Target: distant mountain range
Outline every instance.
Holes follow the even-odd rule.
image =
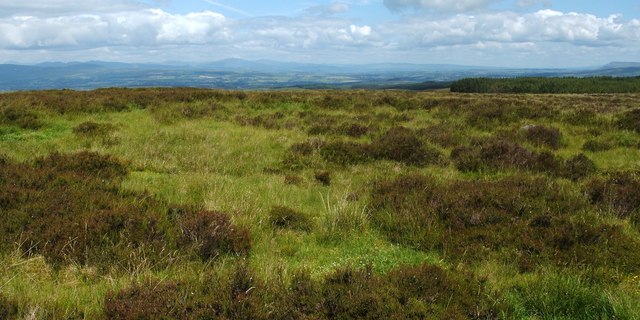
[[[613,62],[603,66],[588,68],[561,69],[511,68],[432,64],[387,63],[356,65],[335,65],[294,63],[265,60],[250,61],[238,59],[227,59],[210,63],[190,64],[175,62],[169,62],[161,64],[148,64],[95,61],[63,63],[57,62],[49,62],[32,65],[10,64],[0,64],[0,91],[47,89],[91,89],[107,87],[168,87],[181,86],[232,89],[317,88],[363,88],[424,89],[445,87],[452,81],[468,77],[511,77],[534,76],[545,77],[632,76],[640,76],[640,62]]]

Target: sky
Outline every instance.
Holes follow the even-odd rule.
[[[405,63],[519,67],[574,67],[595,66],[614,61],[640,61],[640,0],[340,0],[336,1],[306,0],[301,1],[273,0],[0,0],[0,63],[36,63],[50,61],[63,62],[101,60],[106,61],[159,63],[166,62],[197,63],[233,58],[252,60],[263,59],[322,64]]]

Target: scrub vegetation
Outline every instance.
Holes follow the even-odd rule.
[[[339,91],[302,90],[253,92],[161,88],[155,89],[106,89],[83,92],[65,90],[0,93],[0,319],[626,319],[640,319],[640,96],[633,94],[581,95],[479,94],[361,90]]]
[[[636,93],[640,92],[640,77],[616,77],[601,76],[597,77],[572,77],[556,78],[534,77],[508,78],[468,78],[455,81],[451,84],[451,91],[455,92],[476,93],[521,93],[554,94],[595,94]]]

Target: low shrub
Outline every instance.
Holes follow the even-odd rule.
[[[110,319],[257,319],[271,319],[267,316],[268,308],[264,300],[265,286],[257,280],[254,274],[243,262],[230,271],[220,274],[206,274],[204,280],[193,282],[178,283],[174,282],[154,283],[148,281],[142,284],[135,284],[130,288],[108,293],[105,299],[105,316]]]
[[[438,183],[433,178],[419,175],[408,175],[393,180],[375,182],[369,203],[373,209],[372,223],[392,241],[423,250],[437,250],[453,261],[467,260],[475,261],[512,251],[521,262],[550,263],[635,272],[640,268],[640,254],[631,248],[640,243],[624,233],[621,228],[599,222],[588,224],[571,220],[570,216],[579,216],[588,205],[580,195],[569,193],[562,187],[546,178],[512,177],[495,181],[452,181],[448,183]]]
[[[269,212],[269,220],[271,225],[278,228],[284,228],[301,231],[310,231],[313,227],[313,222],[307,215],[303,213],[284,206],[273,206]]]
[[[496,309],[488,299],[488,295],[481,283],[472,276],[464,271],[453,272],[434,265],[426,264],[415,266],[401,266],[390,271],[388,278],[390,282],[395,284],[398,288],[399,300],[403,305],[414,299],[422,301],[429,315],[435,318],[462,319],[490,319],[496,317]]]
[[[36,130],[42,127],[43,125],[37,114],[24,108],[12,107],[5,107],[0,114],[0,123],[4,123],[12,125],[16,125],[24,129]]]
[[[50,170],[57,174],[68,174],[80,178],[94,179],[96,178],[108,180],[122,178],[128,174],[128,170],[126,164],[121,160],[113,156],[107,155],[101,155],[97,153],[85,151],[82,151],[75,154],[63,154],[55,152],[45,157],[37,158],[34,162],[34,168],[44,170]]]
[[[348,267],[338,268],[322,279],[315,280],[304,270],[295,272],[289,281],[271,281],[268,286],[258,279],[246,263],[241,262],[231,270],[207,275],[202,281],[153,283],[156,281],[147,281],[116,292],[109,292],[105,299],[105,316],[110,319],[166,318],[194,319],[443,319],[494,318],[497,311],[488,298],[488,294],[480,283],[467,273],[458,274],[427,264],[416,266],[403,266],[384,274],[373,273],[370,266],[362,269]]]
[[[9,320],[14,319],[18,319],[18,306],[17,302],[6,297],[0,292],[0,319],[5,319]]]
[[[557,158],[552,154],[548,152],[538,153],[533,152],[523,147],[518,144],[507,140],[496,138],[488,138],[475,141],[469,146],[458,147],[453,149],[451,155],[451,159],[459,170],[465,172],[475,172],[489,170],[497,170],[514,169],[529,170],[539,172],[546,172],[554,174],[558,171],[561,164]]]
[[[284,183],[288,185],[301,185],[304,181],[303,177],[296,175],[286,175],[284,178]]]
[[[150,197],[118,190],[119,181],[128,173],[126,167],[116,158],[88,152],[81,152],[76,154],[54,154],[36,159],[32,165],[7,162],[0,171],[0,205],[3,213],[0,217],[0,237],[3,241],[0,248],[8,249],[4,244],[20,243],[25,254],[40,254],[56,266],[71,262],[109,268],[114,265],[127,265],[136,252],[143,251],[148,261],[160,261],[162,253],[175,247],[175,243],[171,241],[174,231],[165,214],[160,211],[161,204]]]
[[[529,125],[522,128],[526,140],[537,146],[545,146],[555,150],[556,149],[560,148],[562,140],[562,134],[559,129],[540,125]]]
[[[464,141],[464,137],[459,127],[455,125],[439,124],[433,125],[420,129],[415,133],[419,136],[426,139],[431,142],[444,148],[449,148],[454,147],[460,145]]]
[[[326,317],[330,319],[390,319],[394,313],[401,310],[401,306],[396,298],[397,290],[380,278],[375,275],[369,270],[356,270],[349,268],[344,269],[339,269],[325,279],[322,288],[323,311]]]
[[[364,126],[356,123],[348,123],[343,125],[337,130],[343,134],[351,137],[358,138],[369,133],[370,129],[368,126]]]
[[[584,108],[580,108],[564,114],[563,117],[564,122],[576,126],[590,126],[595,125],[602,121],[599,119],[598,115],[595,110]]]
[[[178,285],[173,282],[165,282],[156,284],[151,283],[135,284],[131,287],[118,292],[109,292],[106,296],[104,302],[105,316],[109,319],[150,319],[154,318],[161,319],[186,319],[191,318],[188,309],[187,303]]]
[[[314,124],[307,130],[307,134],[315,136],[320,135],[326,135],[334,133],[336,129],[334,125],[330,124]]]
[[[180,116],[189,119],[197,119],[205,117],[210,117],[226,111],[226,108],[222,104],[215,102],[216,103],[208,102],[201,102],[199,103],[183,103],[179,105],[176,109]]]
[[[596,172],[597,170],[595,163],[584,154],[581,153],[566,160],[562,169],[561,176],[576,181],[584,178]]]
[[[304,168],[309,167],[312,163],[311,157],[315,154],[326,144],[324,141],[316,139],[311,139],[304,142],[298,143],[293,144],[285,154],[282,161],[282,168],[290,170],[300,170]]]
[[[372,154],[377,158],[398,161],[410,165],[418,165],[441,164],[445,161],[442,154],[434,148],[424,144],[412,130],[402,127],[394,127],[389,130],[373,141],[372,146]]]
[[[326,171],[317,171],[315,174],[315,180],[326,186],[329,186],[331,183],[331,176],[330,172]]]
[[[640,133],[640,109],[634,109],[621,114],[618,118],[616,122],[618,128],[622,129],[635,131]]]
[[[317,281],[312,279],[310,273],[306,270],[299,270],[294,272],[288,284],[283,284],[273,292],[275,298],[272,309],[269,315],[270,319],[322,319],[322,311],[321,284]]]
[[[335,141],[337,142],[326,143],[320,150],[320,154],[326,161],[342,165],[349,165],[367,162],[372,160],[372,149],[370,145],[353,142]]]
[[[352,106],[353,102],[351,100],[349,96],[337,95],[326,94],[319,96],[319,98],[312,101],[314,106],[322,109],[339,110],[343,110],[348,109]]]
[[[324,141],[316,139],[312,139],[299,143],[293,143],[289,149],[291,153],[306,156],[310,156],[313,152],[318,151],[326,145]]]
[[[262,114],[252,117],[241,117],[243,116],[236,117],[236,122],[241,125],[257,127],[266,129],[270,130],[289,129],[293,128],[294,124],[287,121],[285,113],[278,111],[278,112],[266,114]]]
[[[607,142],[596,140],[588,140],[583,144],[582,149],[582,150],[592,152],[598,152],[607,151],[613,148],[613,147],[614,146]]]
[[[204,260],[208,260],[213,259],[223,254],[246,255],[250,252],[251,244],[250,231],[232,224],[228,215],[222,212],[210,211],[202,211],[195,213],[189,213],[179,218],[179,224],[182,236],[181,243],[184,245],[194,245],[200,258]]]
[[[112,124],[106,123],[99,123],[88,121],[89,122],[84,122],[73,128],[73,132],[77,135],[84,136],[99,136],[108,134],[115,130],[115,128]]]
[[[387,275],[379,275],[373,272],[369,266],[362,269],[356,269],[349,267],[337,269],[323,280],[319,289],[305,281],[302,286],[305,297],[306,314],[313,318],[340,319],[443,319],[492,318],[495,313],[480,283],[464,275],[458,275],[435,266],[425,264],[417,266],[402,266],[392,270]],[[313,302],[322,306],[321,313],[314,313]],[[320,292],[320,298],[313,299],[308,293]]]
[[[489,129],[498,125],[509,124],[529,117],[532,110],[525,106],[518,106],[511,104],[500,103],[503,101],[496,99],[492,101],[484,101],[480,104],[470,106],[465,110],[468,110],[468,115],[466,121],[470,126],[482,129]]]
[[[346,122],[346,123],[338,124],[339,119],[332,116],[317,116],[319,117],[309,118],[310,126],[307,132],[310,135],[341,135],[358,138],[372,131],[370,127],[355,123]]]
[[[640,224],[640,178],[636,172],[617,172],[604,177],[600,177],[592,179],[585,184],[585,190],[591,202],[598,205],[611,212],[616,216],[620,218],[628,218],[636,224]]]

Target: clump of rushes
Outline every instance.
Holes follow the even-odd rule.
[[[511,315],[515,318],[528,318],[533,315],[542,319],[600,319],[633,318],[625,315],[623,310],[617,310],[608,293],[571,272],[559,274],[555,273],[536,275],[535,281],[510,289],[508,296],[511,301]]]
[[[294,143],[285,154],[282,161],[282,165],[285,169],[294,170],[299,170],[307,167],[311,165],[312,161],[310,157],[320,150],[326,144],[323,140],[317,139],[310,139],[303,142],[298,143]]]
[[[271,225],[278,228],[290,229],[299,231],[303,231],[308,232],[313,228],[313,222],[306,214],[284,206],[273,206],[269,212],[269,220]]]

